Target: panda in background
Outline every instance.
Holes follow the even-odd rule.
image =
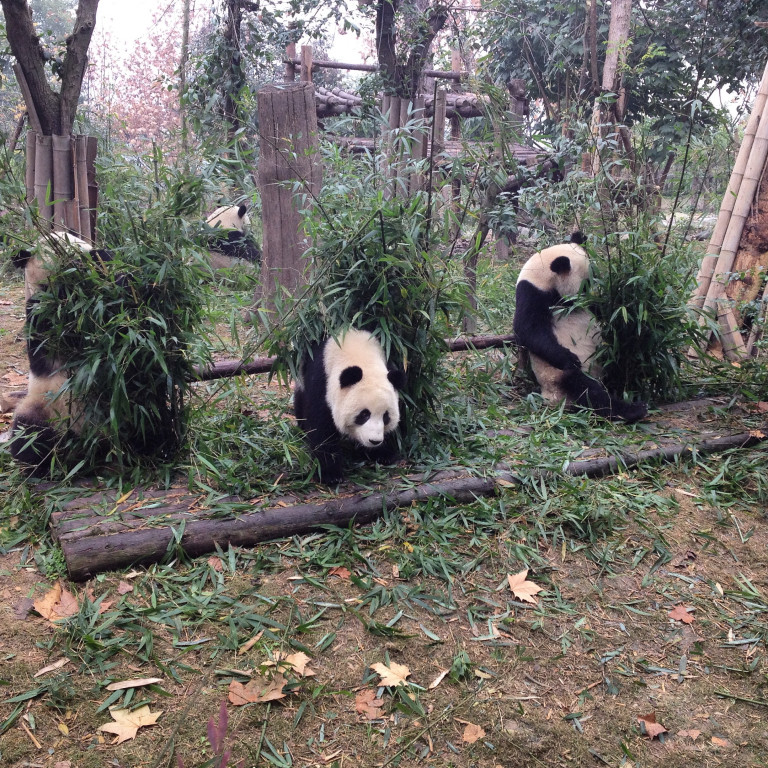
[[[598,379],[601,372],[594,355],[602,341],[597,321],[587,309],[558,312],[553,311],[568,304],[564,297],[576,295],[589,274],[589,258],[581,246],[587,238],[577,232],[570,243],[552,246],[535,254],[523,265],[517,281],[514,331],[519,344],[528,350],[534,374],[541,388],[544,399],[553,404],[566,400],[566,404],[591,409],[603,418],[624,420],[630,424],[647,416],[647,405],[641,402],[630,403],[612,397]]]
[[[214,270],[228,268],[240,263],[259,264],[261,257],[261,250],[250,230],[250,219],[247,206],[243,204],[237,206],[233,205],[218,207],[206,220],[206,229],[211,260],[211,265]]]
[[[100,263],[112,260],[112,254],[104,249],[97,249],[78,237],[66,233],[54,232],[46,237],[46,242],[33,253],[27,250],[20,250],[12,256],[13,265],[24,270],[26,309],[26,342],[29,364],[29,379],[27,392],[15,409],[11,426],[10,451],[15,459],[43,471],[48,469],[56,447],[69,433],[80,434],[83,427],[83,407],[72,400],[65,386],[69,379],[66,361],[58,359],[47,346],[47,329],[35,311],[41,291],[49,290],[48,277],[53,261],[60,256],[75,252],[86,254]]]
[[[372,460],[390,464],[396,457],[396,450],[392,443],[400,418],[398,391],[404,388],[405,376],[403,370],[389,370],[381,345],[371,333],[356,329],[350,329],[334,338],[330,337],[313,347],[301,363],[300,379],[296,385],[294,395],[294,412],[319,463],[319,479],[325,483],[332,484],[343,480],[343,465],[341,453],[342,438],[348,438],[360,453]]]

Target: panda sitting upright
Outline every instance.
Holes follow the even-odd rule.
[[[261,258],[261,250],[250,230],[250,219],[247,206],[242,204],[238,206],[232,205],[219,207],[206,219],[211,265],[214,270],[227,268],[239,263],[246,263],[258,264]]]
[[[553,404],[563,401],[570,405],[592,409],[596,414],[609,419],[620,419],[630,423],[645,418],[648,406],[641,402],[630,403],[612,397],[599,380],[600,368],[595,359],[595,354],[602,340],[597,321],[587,309],[552,312],[559,307],[568,307],[564,297],[576,295],[589,274],[589,260],[581,244],[586,241],[582,233],[574,233],[571,243],[552,246],[535,254],[523,265],[517,281],[514,331],[520,345],[528,350],[534,374],[541,388],[544,399]]]
[[[40,292],[51,289],[48,280],[53,258],[73,251],[86,254],[99,263],[112,260],[112,254],[104,249],[97,249],[78,237],[65,233],[54,232],[47,236],[35,253],[20,249],[12,258],[14,265],[24,271],[26,307],[26,342],[29,364],[29,378],[27,392],[15,409],[11,426],[10,452],[16,460],[43,470],[47,469],[57,446],[68,433],[80,434],[83,427],[83,408],[71,398],[66,387],[69,377],[66,361],[60,359],[47,347],[46,334],[50,329],[45,327],[36,312]]]
[[[391,443],[400,419],[398,391],[403,389],[405,376],[403,370],[389,370],[381,345],[371,333],[356,329],[349,329],[314,346],[302,361],[300,375],[294,394],[294,410],[298,422],[304,431],[319,465],[319,477],[324,483],[333,484],[343,479],[341,448],[342,438],[348,438],[367,458],[385,463],[391,462],[397,453]]]

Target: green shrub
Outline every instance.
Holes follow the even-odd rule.
[[[665,249],[655,243],[651,227],[640,226],[636,231],[606,237],[599,249],[589,248],[593,269],[591,282],[582,300],[592,311],[602,326],[604,344],[600,352],[600,361],[604,367],[603,380],[610,391],[651,401],[672,401],[682,394],[684,386],[683,372],[687,352],[692,345],[698,346],[702,337],[696,317],[688,304],[695,282],[697,255],[689,244],[671,245]]]

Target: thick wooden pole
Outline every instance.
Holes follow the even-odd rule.
[[[262,204],[263,230],[262,285],[255,302],[268,312],[274,310],[274,293],[279,289],[293,294],[304,282],[306,240],[301,225],[300,203],[296,197],[304,195],[314,199],[320,192],[322,167],[317,157],[317,124],[314,86],[308,82],[294,82],[280,85],[269,85],[259,91],[257,95],[261,153],[259,165],[259,182]],[[294,188],[298,184],[298,193]]]

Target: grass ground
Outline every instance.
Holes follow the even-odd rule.
[[[760,766],[768,764],[766,649],[768,598],[765,448],[734,451],[592,480],[535,474],[535,468],[557,469],[568,459],[697,435],[758,429],[764,418],[734,397],[680,412],[655,412],[641,425],[622,427],[542,407],[518,384],[484,396],[484,384],[505,369],[501,356],[491,353],[455,359],[466,387],[479,394],[467,404],[484,428],[503,427],[502,434],[466,436],[467,454],[435,458],[435,466],[461,465],[476,472],[502,461],[518,469],[525,483],[460,507],[442,499],[386,514],[374,525],[324,531],[244,549],[231,547],[191,561],[172,548],[162,564],[103,574],[80,585],[67,581],[62,556],[46,532],[47,517],[65,494],[24,480],[5,460],[0,477],[0,765],[72,768],[191,766],[449,766],[482,768],[548,766]],[[256,380],[231,391],[225,383],[201,392],[201,401],[214,404],[226,391],[241,420],[258,413],[264,430],[258,443],[282,444],[288,392]],[[0,387],[5,388],[25,373],[19,283],[0,286]],[[182,482],[218,489],[260,469],[241,456],[211,468],[192,459]],[[139,712],[145,703],[159,718],[120,744],[102,726],[112,721],[110,706]],[[77,598],[68,618],[50,621],[31,605],[48,595],[56,581]],[[284,459],[285,475],[269,474],[265,497],[288,483],[300,491],[311,487],[300,467]],[[379,474],[355,470],[343,492],[426,467],[403,465]],[[514,594],[507,579],[527,569],[527,579],[542,588],[531,603]],[[404,684],[381,684],[388,667]],[[654,734],[649,715],[666,730]]]

